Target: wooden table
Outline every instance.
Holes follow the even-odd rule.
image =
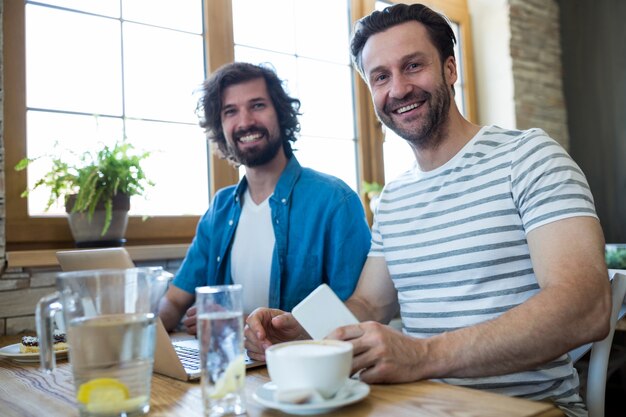
[[[520,399],[428,381],[415,383],[388,385],[372,385],[370,394],[362,401],[339,409],[325,416],[376,416],[413,417],[434,416],[483,417],[550,417],[565,416],[562,412],[551,404]],[[6,359],[0,359],[0,416],[5,417],[71,417],[78,416],[70,366],[67,360],[59,361],[57,368],[51,375],[38,370],[38,364],[15,363]],[[203,411],[199,383],[186,383],[155,374],[152,379],[151,408],[149,416],[160,417],[203,417]],[[286,416],[282,412],[264,408],[253,400],[252,393],[260,386],[269,380],[265,368],[249,371],[246,380],[246,389],[248,416]],[[19,336],[0,336],[0,347],[19,341]]]

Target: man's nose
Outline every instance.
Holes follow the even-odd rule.
[[[238,124],[237,128],[240,130],[244,130],[254,125],[255,123],[254,118],[252,114],[249,110],[242,110],[239,114],[238,123],[236,124]]]
[[[401,99],[405,97],[413,91],[413,86],[406,78],[401,75],[397,75],[392,77],[391,82],[391,88],[389,93],[390,97],[397,99]]]

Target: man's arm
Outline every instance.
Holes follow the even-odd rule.
[[[194,303],[194,295],[180,289],[174,285],[170,285],[165,295],[161,300],[159,306],[159,315],[165,327],[168,331],[172,331],[176,327],[187,310]]]
[[[535,296],[493,320],[426,339],[411,338],[374,323],[368,323],[340,328],[330,336],[353,342],[355,354],[353,369],[367,368],[360,377],[367,382],[395,382],[444,377],[475,377],[497,375],[525,370],[549,361],[580,345],[604,338],[609,331],[610,290],[604,258],[604,241],[598,220],[589,217],[576,217],[551,223],[531,231],[527,236],[534,269],[541,289]]]
[[[366,261],[360,276],[355,291],[351,297],[346,301],[346,305],[357,318],[361,321],[375,321],[383,323],[388,323],[398,313],[399,309],[397,293],[390,276],[384,257],[373,257],[369,256]]]
[[[531,231],[527,236],[534,270],[541,290],[535,296],[496,319],[479,325],[435,337],[428,346],[435,363],[431,372],[436,376],[452,376],[467,377],[502,374],[524,370],[549,361],[583,344],[602,339],[608,334],[611,304],[609,283],[604,257],[604,240],[598,220],[590,217],[576,217],[551,223]],[[445,345],[447,352],[437,352]],[[442,361],[451,361],[445,366]]]

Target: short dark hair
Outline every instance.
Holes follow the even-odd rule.
[[[456,38],[448,20],[446,17],[421,4],[395,4],[380,11],[376,11],[356,22],[354,28],[351,43],[351,56],[354,66],[365,79],[362,63],[362,51],[367,41],[371,36],[384,31],[391,27],[410,21],[417,21],[425,26],[431,41],[437,49],[442,63],[450,56],[454,56],[454,46]]]
[[[290,143],[297,140],[296,135],[300,130],[300,125],[298,119],[300,104],[299,100],[288,95],[283,86],[283,82],[279,79],[274,69],[264,64],[258,65],[241,62],[237,62],[223,65],[211,75],[202,85],[200,89],[201,96],[198,101],[196,111],[200,119],[200,126],[204,128],[208,139],[215,143],[220,156],[233,162],[239,163],[227,147],[221,120],[222,100],[223,92],[227,87],[263,77],[266,83],[267,89],[277,114],[283,142],[283,148],[288,159],[294,154]]]

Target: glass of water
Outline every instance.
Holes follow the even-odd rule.
[[[245,367],[243,329],[242,285],[225,285],[201,287],[196,288],[197,326],[200,343],[201,373],[201,386],[205,417],[212,417],[244,414],[246,410],[244,397]]]

